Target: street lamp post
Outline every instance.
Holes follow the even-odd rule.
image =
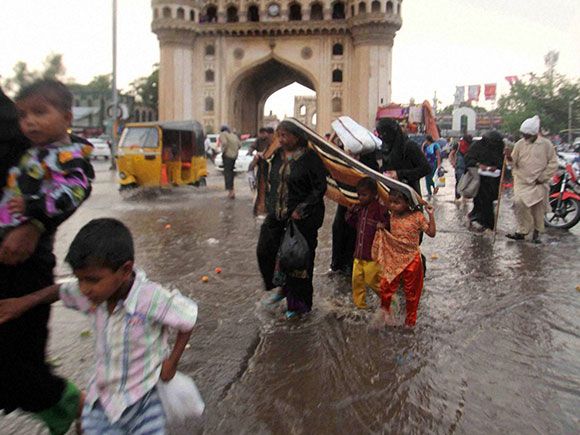
[[[573,101],[571,100],[569,101],[568,120],[568,144],[572,145],[572,117]]]
[[[112,133],[112,145],[111,149],[112,153],[111,160],[111,169],[115,171],[116,167],[117,141],[117,133],[118,127],[117,123],[118,119],[118,97],[116,79],[116,74],[117,46],[116,42],[117,24],[117,0],[112,0],[112,55]]]

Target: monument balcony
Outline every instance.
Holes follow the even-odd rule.
[[[171,18],[157,18],[152,21],[152,29],[154,33],[164,32],[172,30],[189,33],[193,36],[275,36],[294,35],[341,34],[350,33],[353,28],[361,28],[378,29],[378,33],[383,34],[386,30],[393,33],[401,28],[402,22],[400,16],[381,13],[368,13],[342,20],[292,21],[233,22],[219,23],[201,23]]]

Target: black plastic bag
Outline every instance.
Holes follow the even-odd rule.
[[[290,220],[278,253],[279,259],[280,270],[286,273],[289,273],[297,271],[306,270],[308,266],[311,253],[307,241],[298,229],[294,221]]]

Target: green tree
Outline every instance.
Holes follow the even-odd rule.
[[[63,63],[63,54],[51,53],[45,59],[43,63],[43,68],[39,70],[29,70],[27,63],[22,61],[17,62],[13,68],[13,76],[6,79],[2,82],[2,85],[8,93],[14,94],[18,93],[20,89],[27,86],[37,80],[42,79],[52,79],[63,80],[66,72],[66,69]]]
[[[83,84],[73,83],[68,85],[70,89],[74,92],[89,91],[101,93],[112,93],[112,74],[96,75],[88,84]]]
[[[568,109],[570,100],[576,109],[572,127],[580,126],[580,80],[573,81],[551,70],[547,71],[541,76],[531,75],[527,80],[514,83],[508,94],[501,97],[498,102],[498,113],[503,117],[503,128],[508,132],[517,133],[522,121],[537,114],[541,120],[542,129],[554,134],[568,128]]]
[[[154,69],[150,75],[146,77],[142,77],[133,81],[130,85],[130,93],[136,97],[137,101],[151,108],[158,109],[158,94],[159,72],[159,65],[155,63]]]

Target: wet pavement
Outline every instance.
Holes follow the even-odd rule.
[[[134,233],[138,264],[152,279],[182,291],[200,303],[199,321],[179,369],[193,376],[207,404],[205,418],[183,433],[338,434],[395,433],[534,433],[575,434],[580,426],[580,302],[578,261],[580,234],[578,226],[571,232],[549,231],[542,245],[508,241],[503,234],[514,229],[509,195],[503,202],[498,238],[494,246],[490,235],[471,234],[464,224],[469,205],[454,204],[451,187],[444,190],[434,198],[438,231],[436,239],[426,239],[422,247],[429,265],[415,330],[380,326],[375,309],[359,313],[352,307],[348,278],[326,274],[330,263],[330,231],[335,206],[329,202],[316,256],[314,312],[297,321],[285,321],[281,310],[265,310],[259,302],[264,295],[254,252],[261,222],[252,216],[252,198],[243,176],[236,177],[237,200],[226,200],[222,181],[212,167],[207,188],[184,187],[160,194],[148,193],[125,199],[120,196],[106,163],[96,163],[97,177],[92,198],[59,230],[56,248],[59,260],[57,275],[61,280],[71,275],[62,261],[68,245],[80,227],[92,218],[110,216],[123,220]],[[85,386],[91,371],[93,345],[86,319],[56,303],[51,320],[50,358],[59,373]],[[47,433],[26,416],[0,417],[0,434]],[[375,296],[369,295],[373,308],[379,304]],[[224,270],[219,276],[213,271],[217,266]],[[203,275],[210,277],[207,283],[200,282]]]

